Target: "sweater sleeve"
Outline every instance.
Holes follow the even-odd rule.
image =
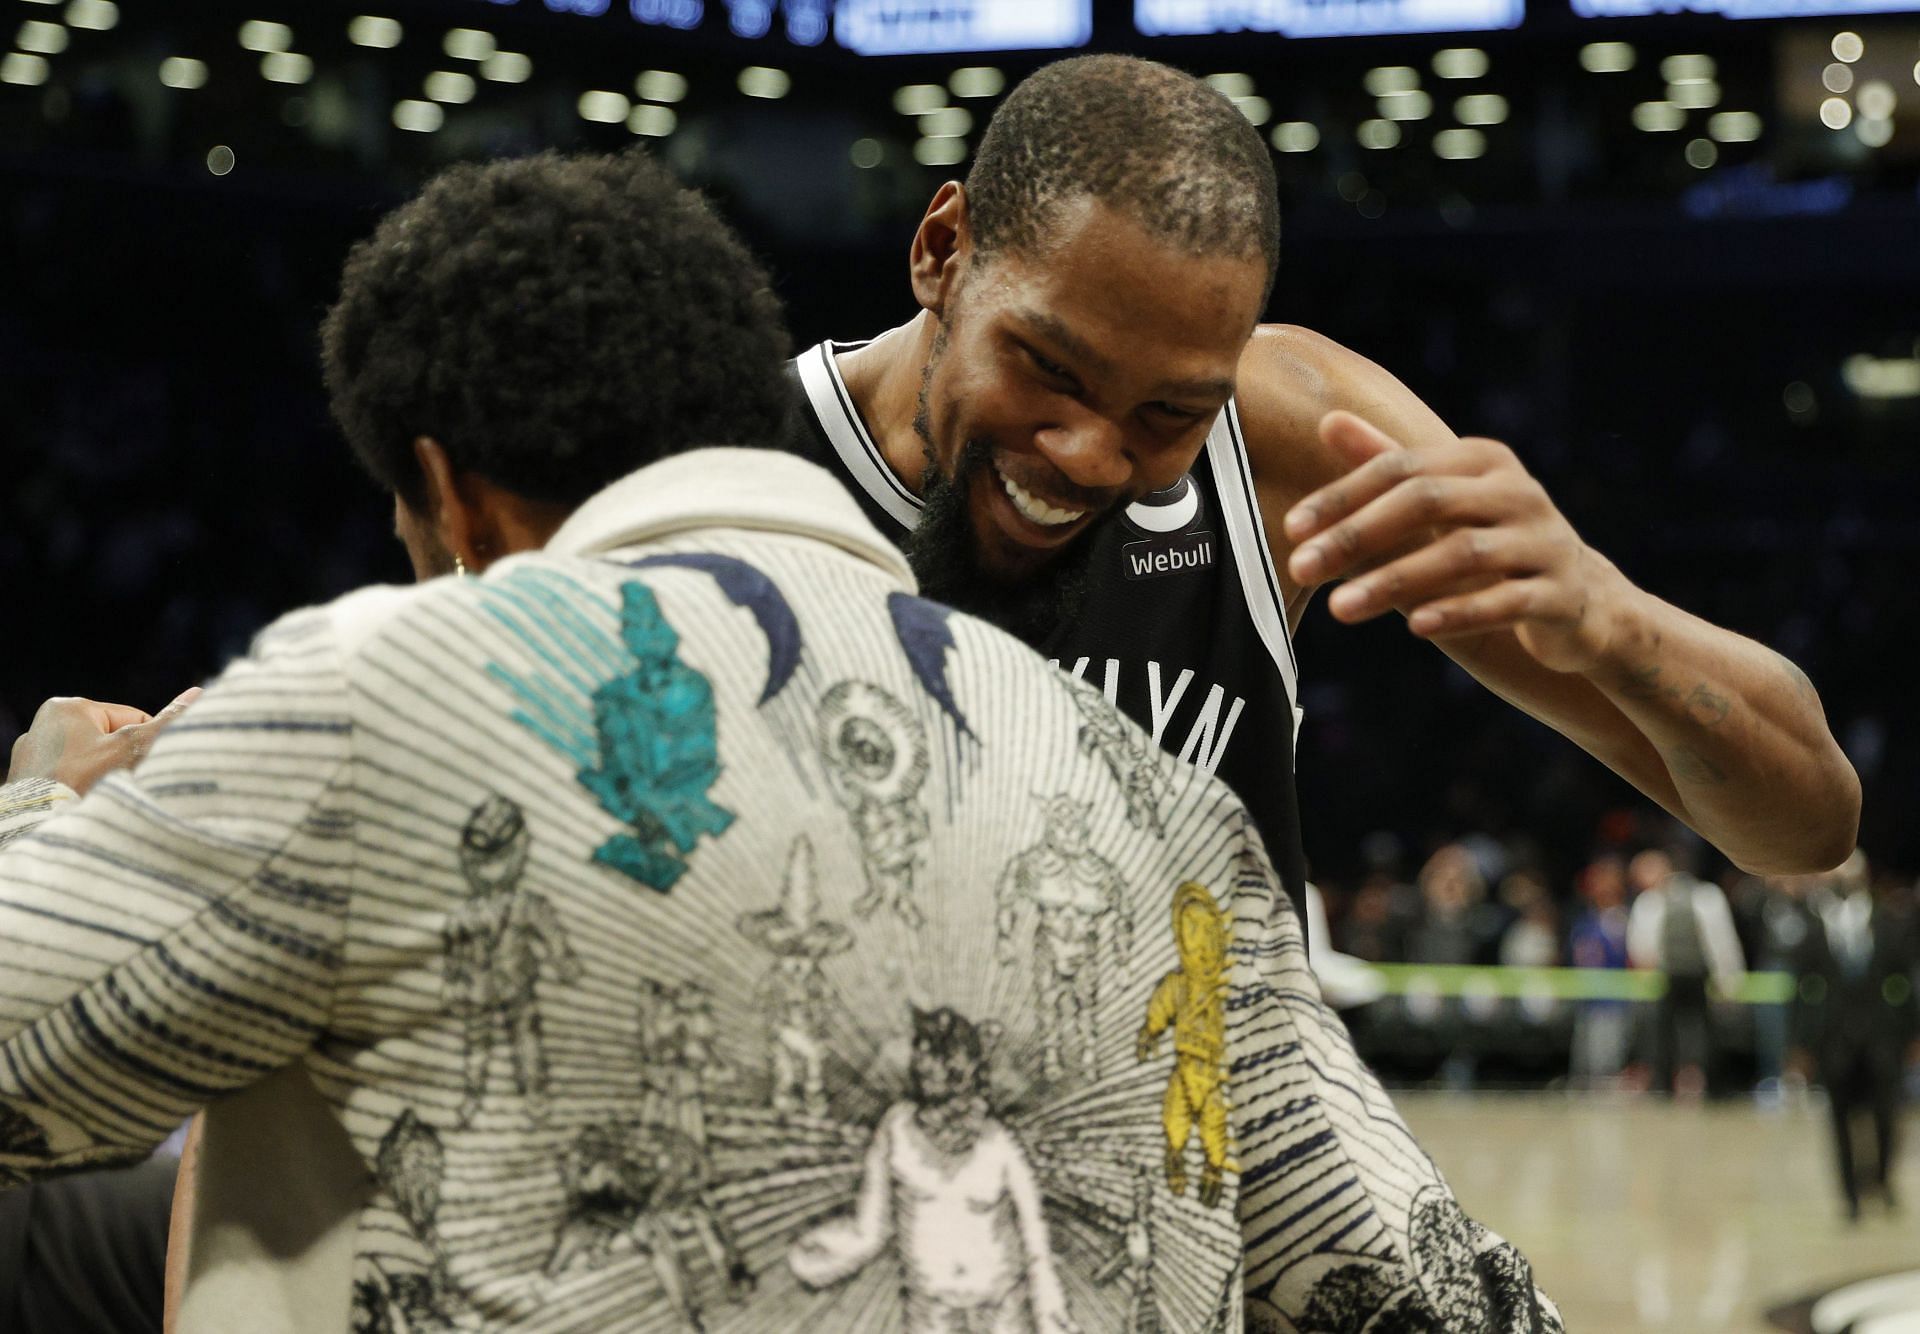
[[[349,778],[352,728],[332,625],[325,610],[285,617],[166,731],[136,772],[111,775],[83,799],[22,783],[0,790],[0,1181],[144,1157],[199,1106],[295,1061],[326,1023],[344,932],[353,847]]]

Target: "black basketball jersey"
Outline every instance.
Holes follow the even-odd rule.
[[[1278,582],[1262,527],[1236,408],[1231,401],[1218,417],[1191,472],[1172,487],[1143,498],[1091,533],[1086,592],[1074,616],[1031,645],[1061,668],[1096,688],[1151,735],[1156,745],[1226,781],[1246,804],[1304,923],[1304,862],[1294,775],[1297,670]],[[882,532],[897,541],[917,523],[921,503],[891,471],[854,407],[834,357],[863,344],[825,342],[790,362],[802,399],[785,446],[839,474]]]

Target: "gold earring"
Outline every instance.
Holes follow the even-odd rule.
[[[454,564],[454,570],[457,577],[463,578],[467,577],[470,573],[461,556],[455,554],[453,558]]]

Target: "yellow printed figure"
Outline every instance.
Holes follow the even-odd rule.
[[[1187,1184],[1185,1149],[1197,1128],[1205,1161],[1197,1197],[1208,1208],[1220,1202],[1226,1172],[1239,1170],[1229,1158],[1230,1142],[1227,1081],[1225,1073],[1228,917],[1203,885],[1186,881],[1174,893],[1171,918],[1181,966],[1161,979],[1148,1003],[1146,1018],[1137,1040],[1137,1057],[1144,1062],[1156,1054],[1161,1033],[1172,1027],[1175,1061],[1164,1099],[1163,1124],[1167,1138],[1166,1175],[1171,1192],[1183,1195]]]

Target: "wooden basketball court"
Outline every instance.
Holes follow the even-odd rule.
[[[1470,1214],[1520,1246],[1576,1334],[1622,1334],[1645,1330],[1778,1334],[1766,1312],[1872,1275],[1920,1269],[1920,1218],[1909,1212],[1889,1216],[1871,1199],[1859,1225],[1846,1224],[1834,1173],[1825,1104],[1816,1097],[1769,1111],[1748,1100],[1695,1106],[1603,1095],[1400,1094],[1396,1100]],[[1908,1210],[1920,1202],[1920,1153],[1902,1152],[1894,1190]]]

